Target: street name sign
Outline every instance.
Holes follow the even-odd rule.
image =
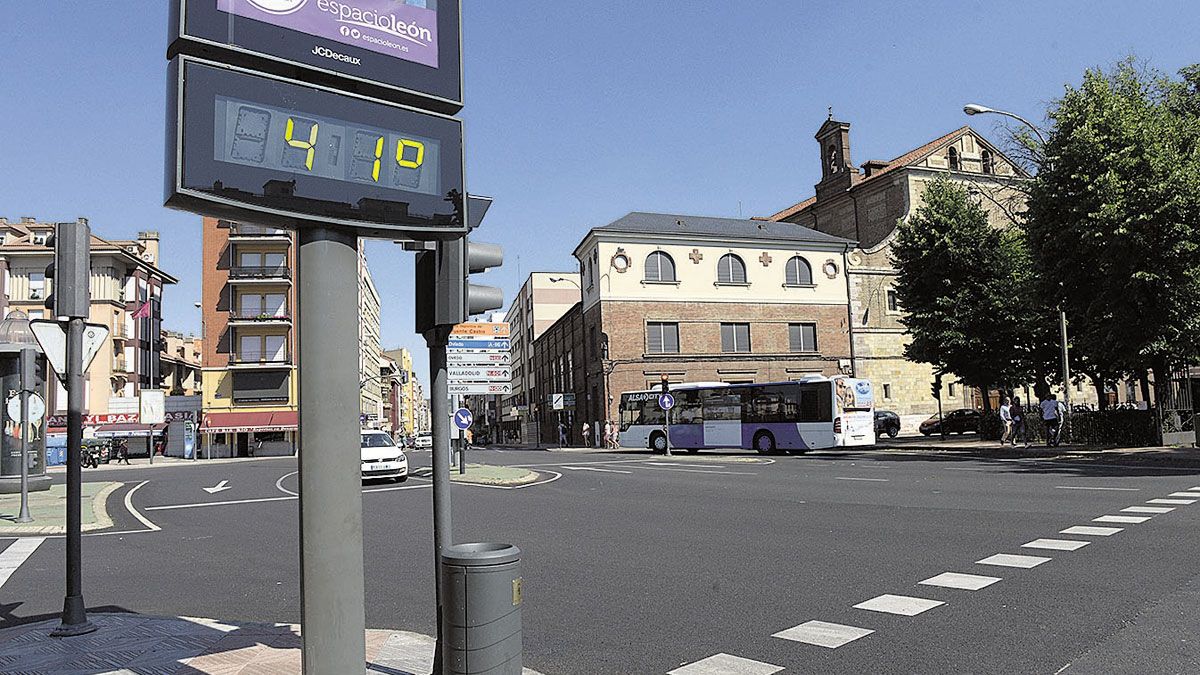
[[[507,382],[511,380],[511,367],[484,367],[461,367],[449,368],[449,378],[456,381],[465,382]]]
[[[508,351],[511,347],[511,341],[507,338],[494,339],[480,338],[460,338],[451,334],[447,349],[452,350],[466,349],[475,350]]]
[[[458,366],[506,366],[511,364],[511,355],[507,352],[495,352],[484,350],[466,352],[460,351],[447,353],[447,362],[451,367]]]
[[[35,319],[30,321],[30,329],[54,371],[60,380],[65,379],[66,367],[66,347],[67,323],[53,320]],[[85,323],[83,333],[82,371],[85,373],[109,335],[109,329],[106,325]]]
[[[479,338],[487,340],[510,337],[510,324],[501,322],[469,322],[455,325],[449,339],[474,339]]]
[[[476,383],[472,382],[464,383],[458,383],[452,382],[448,384],[448,393],[452,395],[508,395],[512,393],[512,387],[511,383]]]
[[[489,395],[507,395],[512,393],[511,381],[510,324],[502,322],[467,322],[454,327],[449,337],[447,353],[450,394]]]

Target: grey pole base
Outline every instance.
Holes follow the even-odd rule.
[[[51,637],[72,637],[87,634],[97,630],[97,626],[91,623],[86,617],[85,605],[81,596],[69,596],[64,599],[63,617],[62,622],[58,628],[51,632]]]

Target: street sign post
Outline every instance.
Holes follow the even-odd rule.
[[[665,411],[671,410],[675,405],[675,400],[673,395],[669,393],[663,393],[658,398],[658,406]]]
[[[460,408],[453,414],[453,420],[455,425],[459,430],[464,431],[470,428],[473,422],[473,416],[470,410],[466,408]]]
[[[66,370],[66,349],[68,329],[67,322],[39,319],[30,320],[30,329],[60,381],[65,380]],[[85,373],[111,332],[107,326],[100,324],[85,323],[83,331],[83,360],[82,369]]]

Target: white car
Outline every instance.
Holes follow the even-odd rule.
[[[361,434],[361,470],[363,479],[387,478],[399,482],[406,481],[408,476],[408,463],[405,454],[395,443],[389,434],[381,431],[373,431],[363,430]]]
[[[433,444],[432,439],[432,435],[429,433],[421,433],[416,436],[414,442],[414,448],[421,449],[431,449]]]

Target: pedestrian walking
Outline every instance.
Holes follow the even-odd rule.
[[[558,425],[559,447],[565,447],[567,444],[567,428],[565,424],[560,421]]]
[[[1040,403],[1041,414],[1045,425],[1046,443],[1048,447],[1058,445],[1061,426],[1062,414],[1062,404],[1057,399],[1055,394],[1051,393],[1044,399]]]
[[[1011,439],[1013,447],[1016,447],[1019,438],[1024,444],[1025,448],[1029,447],[1025,417],[1025,412],[1018,396],[1014,396],[1010,408],[1010,417],[1012,421],[1012,430]]]
[[[115,443],[115,450],[118,465],[123,463],[129,465],[130,463],[128,457],[128,447],[127,442],[123,439],[118,439]]]
[[[616,424],[610,420],[605,421],[605,448],[614,449],[618,447],[617,430]]]
[[[1001,403],[1000,410],[1000,418],[1003,427],[1002,434],[1000,441],[1002,446],[1005,445],[1012,433],[1013,426],[1013,422],[1011,414],[1011,402],[1008,397],[1004,397]]]
[[[591,428],[588,422],[584,422],[582,426],[582,433],[583,443],[584,447],[591,447]]]

